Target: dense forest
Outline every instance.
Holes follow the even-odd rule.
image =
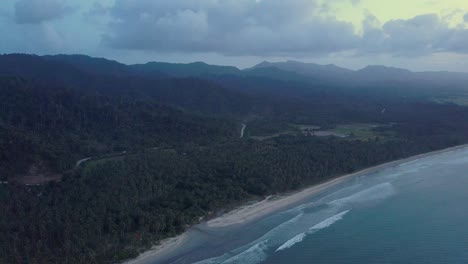
[[[278,69],[264,68],[241,71],[231,67],[217,67],[199,63],[184,65],[159,63],[129,66],[111,61],[83,56],[45,56],[17,55],[0,55],[0,220],[0,263],[115,263],[132,257],[163,239],[180,233],[199,221],[244,202],[264,196],[297,190],[351,172],[385,162],[468,142],[468,107],[431,100],[441,92],[419,86],[413,89],[412,82],[392,83],[398,88],[380,88],[369,92],[369,83],[357,89],[324,83],[299,74]],[[247,125],[245,136],[240,137],[241,124]],[[459,96],[459,88],[443,91]]]
[[[217,118],[189,115],[180,110],[146,100],[122,99],[86,95],[79,91],[63,88],[34,85],[22,79],[14,78],[0,78],[0,98],[2,102],[0,114],[1,152],[0,173],[3,177],[26,172],[28,163],[41,160],[57,171],[65,171],[72,168],[73,162],[83,157],[122,151],[176,144],[189,141],[194,143],[205,144],[237,133],[235,123]]]

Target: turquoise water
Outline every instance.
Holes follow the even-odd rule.
[[[463,149],[402,164],[373,173],[354,178],[305,201],[301,204],[270,216],[252,225],[230,233],[210,238],[214,242],[194,250],[173,263],[232,263],[247,264],[266,263],[270,264],[313,263],[354,263],[468,263],[468,171],[468,149]]]

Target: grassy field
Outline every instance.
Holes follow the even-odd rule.
[[[309,129],[314,130],[319,130],[321,127],[313,125],[294,125],[301,130],[305,130]]]
[[[315,130],[314,134],[317,136],[333,136],[341,138],[348,140],[364,140],[362,141],[374,140],[377,138],[384,139],[388,139],[392,137],[392,133],[389,131],[385,132],[377,131],[376,128],[383,127],[386,125],[377,124],[361,123],[354,123],[350,124],[346,124],[338,125],[333,129],[325,130],[317,130],[318,127],[314,126],[308,126],[304,125],[298,126],[304,131],[307,129],[311,129]]]
[[[277,137],[284,135],[305,135],[323,137],[327,137],[331,136],[344,139],[345,140],[361,140],[363,141],[374,140],[378,138],[382,140],[387,140],[393,137],[391,130],[389,130],[384,132],[376,130],[376,128],[383,127],[390,127],[387,125],[378,124],[362,123],[354,123],[350,124],[346,124],[338,125],[332,129],[328,129],[320,130],[320,126],[310,125],[290,125],[298,130],[287,130],[269,135],[257,136],[250,136],[249,138],[257,140],[265,140]]]
[[[381,135],[377,132],[374,129],[378,127],[378,125],[370,124],[363,124],[355,123],[357,124],[352,124],[340,125],[333,129],[334,132],[347,135],[349,139],[355,139],[367,141],[368,140],[373,140],[377,137],[381,137]]]
[[[276,133],[271,135],[263,136],[250,136],[249,138],[262,141],[263,140],[265,140],[281,136],[282,135],[296,135],[299,133],[296,131],[283,131],[285,132]]]

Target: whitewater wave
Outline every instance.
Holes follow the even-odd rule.
[[[266,240],[252,246],[241,254],[236,255],[222,262],[222,264],[239,263],[258,263],[266,259],[267,256],[265,252],[268,247],[268,240]]]
[[[343,218],[346,214],[350,212],[350,210],[349,210],[342,212],[324,220],[321,222],[311,227],[308,232],[305,232],[297,235],[286,242],[278,248],[277,248],[275,252],[281,251],[290,248],[296,244],[302,242],[304,238],[308,235],[312,234],[322,229],[324,229],[343,219]]]
[[[370,201],[381,200],[390,197],[396,193],[394,186],[389,182],[384,182],[386,183],[379,184],[352,195],[329,202],[329,205],[340,205],[362,203]]]
[[[294,213],[295,216],[273,228],[263,236],[248,244],[217,257],[198,262],[197,264],[218,264],[222,263],[227,264],[235,263],[250,264],[259,263],[265,260],[270,253],[283,250],[289,248],[298,243],[302,242],[305,237],[330,226],[344,217],[354,205],[387,198],[396,192],[394,186],[389,182],[385,182],[352,194],[349,193],[363,187],[362,185],[352,186],[336,192],[320,201],[310,202],[289,210],[288,213]],[[317,211],[309,213],[305,212],[308,208],[321,205],[325,206]],[[327,201],[345,194],[351,194],[349,195],[329,202]],[[310,223],[317,223],[309,228]],[[299,213],[296,211],[303,211]]]
[[[333,192],[321,198],[320,199],[317,203],[328,203],[337,199],[344,196],[349,195],[356,192],[360,188],[362,188],[362,184],[358,183],[347,187],[342,188],[339,190]]]
[[[290,214],[294,213],[303,212],[308,209],[322,205],[327,204],[338,199],[340,197],[341,197],[355,193],[359,188],[363,188],[361,183],[357,183],[350,186],[344,187],[325,196],[321,198],[316,201],[308,202],[292,208],[280,213],[281,214]]]
[[[318,205],[319,205],[319,203],[314,201],[315,202],[311,202],[305,203],[303,204],[290,209],[286,211],[279,213],[282,214],[293,214],[295,213],[302,212],[307,209],[312,208]]]
[[[303,241],[303,240],[307,235],[306,233],[302,233],[298,235],[297,235],[286,242],[278,248],[277,248],[275,252],[281,251],[292,247],[294,245]]]
[[[275,235],[282,233],[289,228],[295,226],[295,223],[302,219],[305,213],[301,213],[287,221],[282,223],[271,230],[266,234],[260,238],[246,245],[225,254],[221,256],[212,258],[197,262],[194,264],[213,264],[244,263],[242,264],[251,263],[258,263],[264,260],[267,256],[265,252],[269,246],[269,244],[274,243]]]
[[[311,231],[318,230],[326,228],[330,226],[336,222],[343,219],[344,215],[345,215],[351,211],[349,210],[347,210],[343,212],[335,215],[315,225],[309,229]]]
[[[277,248],[294,235],[300,233],[304,233],[304,235],[314,232],[319,228],[324,228],[332,224],[332,222],[336,221],[345,214],[345,212],[337,214],[339,211],[339,207],[335,206],[329,207],[318,212],[310,213],[301,213],[290,219],[280,224],[261,237],[248,244],[224,254],[224,255],[204,260],[196,263],[197,264],[231,264],[235,263],[250,264],[260,263],[268,258],[269,254],[273,253],[273,250]],[[310,223],[318,223],[309,229]],[[302,238],[298,237],[295,239],[299,240]]]
[[[386,182],[362,189],[364,186],[360,184],[344,188],[324,197],[318,201],[307,203],[284,212],[295,216],[286,221],[281,223],[259,238],[254,241],[220,256],[197,262],[197,264],[230,264],[234,263],[251,264],[260,263],[266,259],[271,253],[287,249],[298,243],[302,242],[306,236],[310,235],[320,230],[328,227],[341,220],[354,206],[379,200],[384,199],[397,193],[391,182]],[[316,211],[308,213],[305,211],[314,206],[319,206]],[[328,201],[334,198],[339,198],[334,200]],[[315,224],[310,228],[311,223]]]

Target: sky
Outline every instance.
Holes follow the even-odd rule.
[[[468,0],[211,0],[2,0],[0,7],[0,53],[69,54],[82,54],[113,59],[126,63],[141,63],[150,61],[185,62],[202,61],[213,64],[232,65],[242,68],[250,67],[262,61],[277,61],[294,60],[324,64],[333,64],[354,69],[377,64],[411,69],[416,71],[431,70],[468,71]]]

